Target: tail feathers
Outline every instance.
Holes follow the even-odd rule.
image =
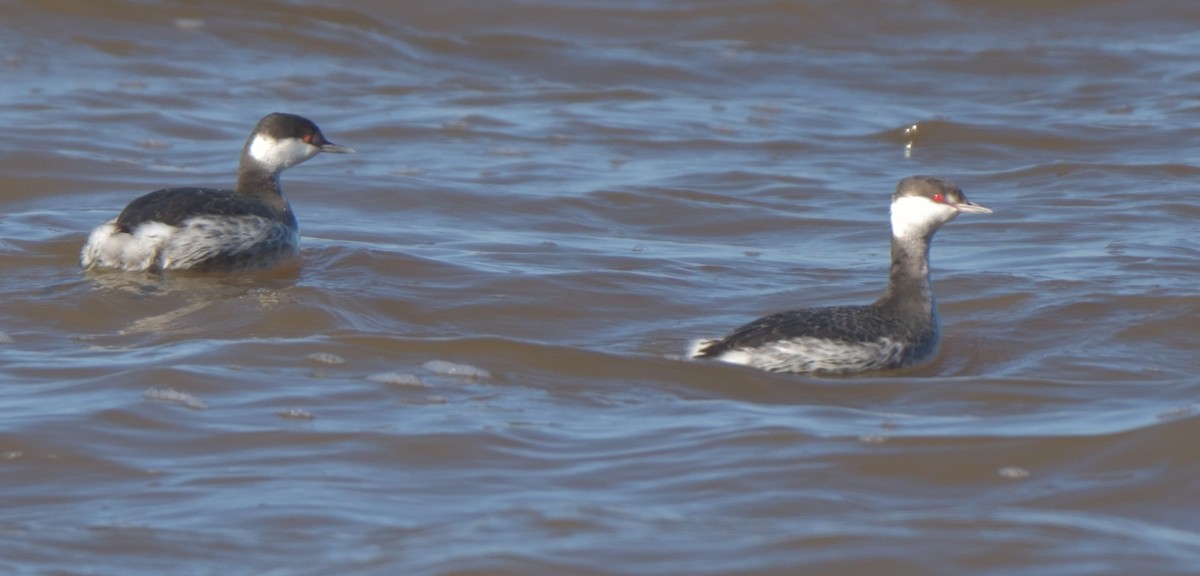
[[[692,342],[689,347],[687,357],[692,359],[709,358],[709,349],[721,340],[712,338],[707,338],[705,339],[699,339]]]
[[[86,269],[95,268],[114,268],[129,271],[150,269],[155,265],[161,246],[176,229],[162,223],[154,223],[140,226],[135,234],[118,231],[114,219],[97,227],[91,234],[80,255],[80,265]]]

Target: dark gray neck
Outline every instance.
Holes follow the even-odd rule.
[[[929,253],[932,234],[928,236],[914,239],[903,239],[893,236],[891,247],[892,262],[887,290],[875,305],[900,315],[912,318],[931,318],[936,320],[936,308],[931,287],[929,273]]]
[[[273,172],[264,168],[250,159],[244,158],[239,167],[236,189],[237,194],[261,203],[282,214],[290,212],[290,208],[286,200],[283,196],[279,181],[278,172]]]

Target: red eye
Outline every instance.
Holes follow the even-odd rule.
[[[311,144],[313,139],[313,134],[305,134],[302,139],[306,143],[307,143]]]
[[[945,203],[945,198],[943,194],[941,193],[935,193],[932,199],[936,202],[939,203]]]

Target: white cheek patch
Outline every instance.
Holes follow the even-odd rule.
[[[290,167],[300,163],[314,156],[320,151],[317,147],[297,139],[287,138],[289,139],[278,140],[259,134],[254,137],[249,148],[250,155],[261,164],[277,170]]]
[[[952,207],[934,202],[928,198],[917,196],[909,196],[900,198],[892,203],[891,210],[891,219],[893,235],[899,237],[923,236],[940,225],[953,219],[957,214],[957,210]]]

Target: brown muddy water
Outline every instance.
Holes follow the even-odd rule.
[[[1185,0],[1140,2],[912,1],[726,1],[174,2],[12,0],[0,10],[0,574],[822,575],[1200,574],[1200,358],[1200,59],[1200,4]],[[887,201],[896,181],[912,173],[946,176],[995,214],[960,218],[938,233],[932,260],[946,338],[936,362],[907,371],[829,380],[679,360],[688,343],[780,309],[872,301],[885,284],[888,252]],[[168,186],[232,184],[239,147],[258,117],[275,110],[305,114],[358,155],[319,157],[286,173],[283,185],[302,225],[302,263],[266,273],[225,276],[82,273],[76,261],[87,232],[141,193]]]

